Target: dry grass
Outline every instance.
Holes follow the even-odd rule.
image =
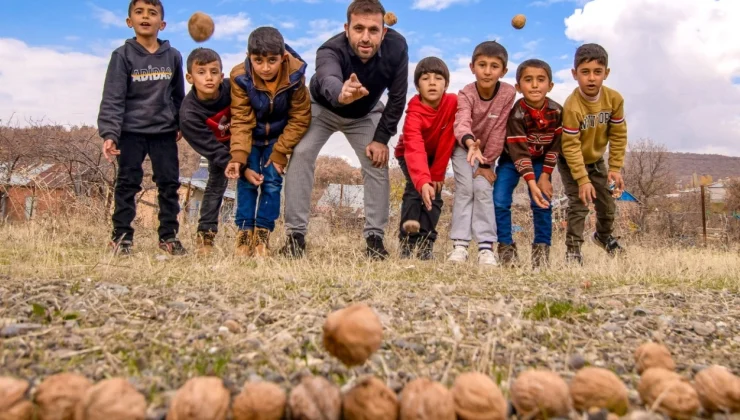
[[[260,261],[236,259],[231,255],[234,231],[229,225],[219,234],[217,252],[207,259],[165,257],[156,247],[154,230],[137,230],[137,254],[130,258],[112,257],[106,248],[109,226],[89,217],[2,226],[0,232],[0,327],[8,337],[1,342],[0,364],[6,373],[36,380],[60,371],[77,371],[95,380],[111,376],[129,376],[148,397],[154,414],[166,405],[173,391],[194,375],[216,374],[226,379],[234,391],[254,374],[289,387],[301,372],[312,371],[345,385],[364,372],[379,375],[396,390],[413,377],[427,375],[449,385],[459,372],[475,370],[490,374],[506,392],[510,381],[520,370],[536,366],[553,369],[567,378],[572,375],[571,358],[580,354],[586,363],[613,369],[633,390],[637,380],[631,354],[638,344],[651,339],[664,340],[674,353],[679,370],[689,373],[703,365],[720,363],[740,374],[740,281],[740,255],[736,252],[696,249],[646,248],[630,243],[626,257],[613,261],[593,245],[585,246],[586,266],[575,268],[562,265],[562,239],[558,238],[552,252],[553,269],[537,274],[525,268],[481,270],[473,264],[452,267],[443,260],[450,244],[442,238],[437,246],[438,261],[426,262],[391,259],[382,263],[364,260],[360,230],[335,228],[320,220],[312,221],[307,260],[292,261],[277,258]],[[348,370],[326,354],[321,345],[321,326],[327,312],[361,300],[378,310],[385,329],[385,344],[364,367]],[[184,226],[181,236],[187,248],[193,250],[193,226]],[[219,328],[229,318],[238,322],[242,330],[235,334]],[[38,324],[28,331],[12,335],[12,327],[20,323]],[[385,242],[396,253],[395,227]],[[281,244],[281,233],[273,236],[273,248]]]

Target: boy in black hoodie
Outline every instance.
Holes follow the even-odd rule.
[[[171,255],[185,255],[186,251],[177,237],[179,226],[177,218],[179,211],[179,166],[177,142],[181,136],[179,130],[179,111],[184,95],[184,85],[181,54],[166,41],[158,38],[159,31],[165,28],[164,9],[160,0],[131,0],[126,21],[128,26],[134,30],[136,36],[114,51],[108,67],[98,119],[99,134],[104,139],[103,154],[111,163],[116,156],[119,167],[115,185],[112,242],[114,252],[129,255],[132,251],[134,231],[131,225],[136,213],[135,195],[140,192],[143,175],[142,162],[148,154],[152,163],[153,177],[158,189],[159,219],[159,247]]]
[[[231,104],[230,79],[224,79],[221,57],[214,50],[205,48],[197,48],[191,52],[187,59],[186,66],[187,70],[186,79],[193,87],[183,101],[180,111],[180,127],[184,138],[196,152],[207,159],[209,176],[203,198],[197,232],[197,252],[201,255],[207,255],[211,252],[218,229],[218,218],[224,194],[229,182],[224,173],[231,158],[230,151],[230,137]]]

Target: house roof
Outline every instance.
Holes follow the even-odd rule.
[[[364,209],[364,189],[363,185],[351,185],[329,184],[316,206],[323,207],[339,207],[340,205],[344,207],[349,207],[355,210]]]
[[[44,188],[60,188],[68,185],[70,181],[69,176],[64,166],[59,164],[47,163],[37,163],[26,165],[20,165],[13,168],[9,178],[8,175],[10,164],[6,162],[0,162],[0,184],[9,186],[20,187],[30,187],[34,186]]]
[[[184,177],[180,177],[180,183],[184,186],[189,184],[191,187],[201,191],[205,191],[207,184],[207,177],[204,179],[200,179]],[[227,188],[224,194],[224,197],[229,199],[236,200],[236,190],[229,188]]]

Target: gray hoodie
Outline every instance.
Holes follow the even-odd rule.
[[[181,54],[166,41],[159,40],[160,48],[152,54],[133,38],[113,52],[107,71],[98,118],[99,135],[104,139],[112,139],[117,145],[122,131],[140,134],[151,134],[177,131],[179,124],[179,110],[185,94]]]

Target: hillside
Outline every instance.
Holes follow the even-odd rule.
[[[699,176],[704,175],[711,175],[714,180],[727,177],[740,177],[740,157],[735,157],[713,154],[675,153],[671,152],[669,160],[670,164],[670,170],[678,179],[689,180],[694,172]]]

